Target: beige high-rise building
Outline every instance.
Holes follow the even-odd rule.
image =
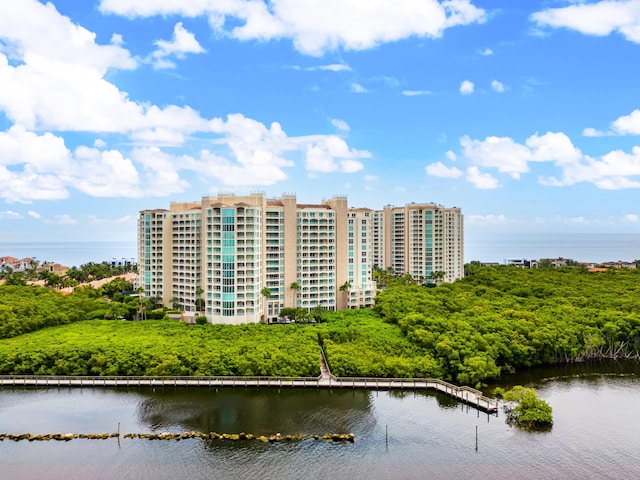
[[[347,197],[339,196],[313,204],[298,204],[295,195],[288,194],[276,199],[267,199],[263,193],[241,196],[226,194],[203,197],[200,202],[171,203],[169,209],[144,210],[140,212],[138,224],[138,283],[146,296],[161,298],[164,305],[188,312],[205,314],[209,322],[235,324],[274,321],[282,309],[289,307],[311,310],[317,307],[335,310],[373,306],[377,287],[372,278],[374,268],[391,268],[398,274],[410,273],[414,278],[430,281],[433,272],[445,272],[444,281],[453,281],[463,276],[463,227],[460,209],[450,209],[434,204],[411,204],[401,208],[388,206],[378,211],[365,208],[348,208]]]
[[[342,284],[339,288],[348,299],[347,308],[354,308],[369,307],[373,306],[377,288],[375,283],[372,279],[374,264],[374,253],[375,211],[364,208],[351,208],[348,213],[347,254],[348,264],[348,284]]]
[[[402,207],[388,206],[384,208],[383,236],[384,240],[383,268],[391,268],[396,275],[410,274],[414,279],[432,283],[434,272],[443,272],[442,281],[451,282],[464,277],[464,254],[463,216],[459,207],[448,208],[432,203],[422,204],[412,203]],[[435,274],[435,280],[439,280]]]

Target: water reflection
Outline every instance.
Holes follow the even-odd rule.
[[[602,376],[623,376],[640,377],[640,362],[629,360],[611,360],[604,359],[580,363],[548,365],[530,368],[518,373],[505,375],[501,377],[499,381],[488,385],[485,391],[491,393],[498,387],[507,388],[517,385],[534,386],[541,386],[546,382],[552,381],[561,383],[568,382],[576,378],[581,378],[585,381],[592,381],[597,383]]]
[[[205,389],[38,389],[16,388],[0,389],[0,432],[111,432],[121,422],[122,432],[177,431],[271,434],[352,432],[357,436],[354,444],[330,444],[310,440],[288,443],[235,442],[195,439],[176,441],[151,441],[142,439],[78,440],[67,442],[0,442],[0,480],[39,480],[43,478],[165,480],[180,478],[347,478],[357,480],[408,478],[450,480],[454,478],[533,479],[544,477],[566,480],[640,478],[640,457],[636,454],[640,440],[640,409],[640,377],[614,376],[585,376],[594,372],[581,366],[551,370],[524,378],[513,379],[513,383],[539,385],[538,393],[554,407],[554,426],[552,432],[532,433],[505,425],[504,417],[490,417],[433,392],[333,390]],[[475,448],[476,430],[479,438],[479,449]],[[551,376],[559,380],[542,381]]]
[[[394,390],[387,392],[384,392],[392,398],[403,399],[411,396],[413,397],[418,396],[426,398],[434,398],[439,406],[444,409],[457,409],[461,407],[461,404],[452,397],[439,392],[427,391],[422,390],[418,391],[402,390]]]
[[[367,425],[371,426],[375,424],[371,408],[372,392],[363,390],[253,389],[195,389],[165,388],[150,392],[141,392],[146,398],[139,402],[136,412],[139,422],[153,431],[188,431],[230,433],[244,432],[259,435],[267,435],[275,433],[295,434],[347,433]]]

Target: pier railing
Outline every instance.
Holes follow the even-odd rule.
[[[60,376],[26,375],[0,375],[0,386],[111,387],[263,387],[280,388],[284,387],[305,388],[346,388],[376,390],[430,390],[439,392],[489,413],[495,413],[498,409],[498,401],[484,396],[479,390],[464,386],[458,386],[439,379],[423,378],[381,378],[359,377],[274,377],[252,376],[164,376],[160,377],[142,376]]]

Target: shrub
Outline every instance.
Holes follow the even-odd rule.
[[[504,394],[504,399],[507,401],[518,402],[518,405],[511,410],[510,415],[510,420],[520,427],[529,428],[548,428],[553,424],[552,413],[552,407],[546,402],[538,397],[533,389],[520,386],[515,386]]]
[[[102,319],[106,318],[107,312],[107,310],[103,309],[98,309],[100,310],[95,310],[90,312],[86,314],[86,320]]]

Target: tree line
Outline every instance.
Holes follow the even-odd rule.
[[[108,285],[100,291],[86,287],[66,296],[37,287],[0,286],[0,338],[0,373],[107,375],[282,375],[305,376],[318,374],[319,343],[335,376],[407,377],[430,377],[477,386],[502,374],[541,364],[581,361],[593,358],[640,358],[640,271],[616,270],[593,274],[581,268],[524,270],[505,266],[476,268],[462,280],[430,287],[401,280],[391,281],[377,296],[375,308],[336,312],[320,311],[322,320],[313,324],[265,325],[188,325],[166,320],[166,309],[158,308],[149,298],[121,296],[122,284]],[[155,319],[141,322],[116,321],[122,319]]]
[[[391,286],[377,296],[375,309],[384,320],[396,324],[409,341],[436,359],[446,378],[466,384],[472,384],[529,366],[559,362],[581,361],[591,358],[640,358],[640,270],[611,269],[606,272],[592,273],[583,268],[525,269],[503,266],[476,268],[472,274],[457,282],[428,289],[416,286]]]

